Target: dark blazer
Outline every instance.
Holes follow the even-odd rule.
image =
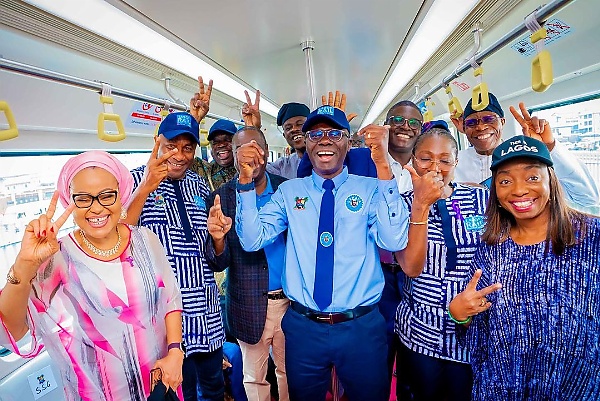
[[[228,267],[226,286],[226,319],[230,333],[239,340],[249,344],[256,344],[261,338],[266,320],[267,309],[269,278],[267,261],[264,251],[248,252],[244,251],[240,243],[235,229],[236,191],[237,176],[210,194],[207,207],[211,207],[214,203],[215,194],[220,194],[222,211],[225,215],[232,218],[234,225],[226,235],[224,252],[216,257],[212,240],[206,241],[206,257],[210,268],[214,271],[222,271]],[[274,192],[285,179],[277,175],[269,174],[271,184]]]

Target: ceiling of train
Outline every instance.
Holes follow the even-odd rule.
[[[351,0],[300,0],[295,2],[276,0],[251,1],[231,0],[204,2],[185,0],[170,2],[154,0],[107,0],[114,6],[197,55],[247,87],[260,89],[264,97],[277,106],[290,101],[310,103],[305,54],[300,43],[307,40],[314,40],[313,56],[315,93],[319,96],[331,90],[340,90],[348,95],[347,111],[358,113],[359,117],[353,122],[353,128],[358,128],[397,64],[405,54],[409,42],[424,32],[419,29],[435,0],[381,0],[373,1]],[[403,77],[407,82],[386,105],[384,112],[394,101],[415,97],[414,85],[419,84],[421,94],[436,85],[462,62],[473,45],[472,26],[479,21],[483,29],[482,50],[522,22],[525,16],[541,5],[541,0],[480,0],[438,49],[428,49],[433,56],[410,77]],[[61,28],[56,20],[52,21],[37,16],[25,18],[26,2],[15,0],[2,0],[3,7],[11,8],[15,14],[23,14],[22,20],[12,15],[0,20],[14,30],[20,30],[76,50],[74,58],[81,52],[96,56],[104,62],[125,67],[158,80],[167,69],[174,77],[174,85],[189,92],[194,90],[194,79],[97,38],[93,40],[69,26]],[[566,33],[548,47],[553,57],[555,85],[600,70],[600,36],[596,27],[600,11],[596,0],[576,0],[552,17],[569,26],[577,35]],[[501,100],[530,96],[531,57],[508,45],[484,62],[484,78],[490,88]],[[470,70],[450,85],[464,105],[476,83]],[[433,97],[435,115],[445,114],[447,97],[442,90]],[[239,108],[240,101],[218,93],[215,100],[230,108]],[[39,24],[52,25],[52,34],[30,25],[35,18]],[[536,102],[540,104],[553,97],[552,88]],[[136,91],[138,87],[130,79],[124,88]],[[471,0],[455,0],[454,4],[459,7]],[[383,113],[378,113],[374,121],[381,122]],[[435,29],[426,35],[436,35]],[[58,35],[67,32],[70,36]]]

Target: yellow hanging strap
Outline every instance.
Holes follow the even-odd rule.
[[[449,85],[445,85],[445,91],[449,98],[448,105],[449,110],[451,117],[456,118],[457,118],[461,117],[463,113],[463,109],[458,98],[452,94],[452,91],[450,86]]]
[[[165,102],[165,103],[159,114],[160,114],[161,118],[161,120],[156,126],[154,132],[154,137],[157,137],[158,135],[158,130],[161,123],[164,118],[169,114],[170,110],[170,106],[171,106],[170,102],[166,101]]]
[[[472,95],[472,104],[471,106],[473,110],[478,111],[484,110],[489,104],[489,92],[487,84],[483,80],[483,68],[475,64],[478,67],[474,67],[474,77],[478,80],[478,84],[473,88]]]
[[[425,102],[425,103],[427,110],[423,115],[424,121],[425,122],[432,121],[433,119],[433,112],[431,108],[436,104],[430,99],[432,98],[427,98]]]
[[[205,120],[206,119],[203,119],[200,124],[199,138],[200,140],[199,146],[201,147],[205,147],[209,146],[208,135],[208,130],[204,128]]]
[[[16,121],[8,103],[5,101],[0,101],[0,112],[3,112],[5,116],[8,123],[9,128],[4,130],[0,130],[0,141],[12,139],[18,137],[18,129],[16,123]]]
[[[551,56],[549,52],[544,49],[545,41],[547,34],[547,30],[541,26],[537,20],[535,11],[525,18],[525,25],[532,33],[530,37],[531,43],[535,45],[537,55],[532,59],[532,89],[537,92],[543,92],[549,88],[553,82],[553,72]]]
[[[110,142],[116,142],[125,139],[126,135],[123,124],[119,115],[114,113],[112,106],[114,102],[111,96],[111,86],[102,82],[102,90],[100,100],[103,106],[103,112],[99,114],[98,118],[97,129],[99,139]],[[104,121],[111,121],[115,122],[117,128],[118,134],[110,134],[105,131]]]

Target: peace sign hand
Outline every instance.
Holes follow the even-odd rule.
[[[58,231],[64,224],[75,207],[73,203],[70,204],[62,215],[55,221],[52,220],[56,210],[57,203],[59,196],[59,192],[55,191],[53,195],[49,206],[46,213],[28,223],[21,244],[21,248],[14,264],[19,265],[22,270],[21,274],[26,278],[31,278],[35,277],[38,267],[59,250],[59,246],[57,238]]]
[[[330,90],[328,93],[328,98],[324,95],[322,95],[322,105],[327,105],[332,106],[341,110],[345,113],[346,103],[346,94],[340,94],[340,90],[335,92],[335,100],[333,94]],[[347,115],[347,121],[350,122],[359,114],[353,113]]]
[[[443,179],[442,179],[437,172],[433,171],[428,172],[421,177],[412,166],[407,164],[403,167],[410,173],[413,185],[414,197],[414,204],[418,204],[427,209],[438,200],[441,198],[444,185]]]
[[[160,156],[157,154],[159,153],[160,141],[157,139],[155,143],[149,159],[144,170],[144,174],[140,186],[145,187],[147,194],[157,189],[160,183],[167,177],[168,171],[168,167],[167,160],[179,151],[176,147]]]
[[[482,269],[477,269],[464,291],[458,294],[451,302],[449,306],[450,312],[455,319],[461,321],[468,319],[468,317],[476,315],[489,309],[492,305],[486,296],[502,288],[501,283],[496,283],[477,291],[477,286],[482,274]]]
[[[213,80],[209,80],[208,88],[205,90],[203,79],[201,76],[198,77],[199,91],[194,94],[190,101],[190,113],[199,124],[209,111],[210,99],[212,91]]]
[[[224,215],[222,211],[220,200],[220,196],[216,194],[214,201],[214,205],[210,208],[207,223],[208,232],[214,240],[221,240],[228,233],[232,226],[232,218]]]
[[[547,146],[550,151],[555,147],[555,140],[552,133],[551,128],[547,120],[541,119],[535,116],[531,117],[523,102],[519,102],[519,106],[521,114],[512,106],[508,107],[514,117],[521,126],[522,127],[523,135],[528,136],[541,141]]]
[[[259,110],[260,96],[260,91],[258,90],[256,91],[255,102],[253,105],[249,95],[249,94],[245,89],[246,102],[242,107],[242,115],[246,126],[253,126],[259,129],[261,128],[261,115]]]

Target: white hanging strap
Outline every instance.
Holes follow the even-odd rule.
[[[110,114],[114,114],[113,107],[113,102],[114,102],[111,96],[112,92],[112,86],[106,83],[101,83],[102,88],[100,100],[103,105],[104,111],[104,113]]]
[[[536,11],[534,11],[525,18],[525,24],[527,28],[532,34],[531,39],[532,43],[535,45],[536,51],[539,54],[544,48],[546,35],[546,31],[540,24],[537,19]]]

